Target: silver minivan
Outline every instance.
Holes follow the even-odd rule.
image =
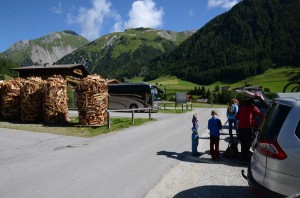
[[[248,168],[248,183],[254,192],[261,197],[282,197],[291,196],[300,192],[300,93],[291,93],[287,94],[280,94],[278,98],[274,99],[272,106],[267,112],[266,116],[255,134],[255,138],[252,145],[253,153],[250,164]]]

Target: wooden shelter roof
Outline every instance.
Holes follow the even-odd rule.
[[[41,66],[43,65],[34,66],[36,65],[16,68],[12,68],[12,70],[17,71],[19,75],[19,77],[29,77],[34,76],[41,77],[41,78],[50,76],[55,75],[60,75],[64,77],[68,76],[72,76],[78,78],[82,78],[86,77],[89,73],[83,64],[70,64],[58,65],[54,65],[45,64],[45,65]]]

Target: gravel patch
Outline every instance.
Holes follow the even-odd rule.
[[[241,175],[241,170],[247,171],[247,167],[240,165],[239,159],[230,159],[222,157],[222,153],[227,149],[229,139],[228,130],[224,129],[225,133],[220,136],[220,148],[221,156],[219,161],[212,160],[209,154],[209,138],[207,129],[200,137],[199,142],[198,151],[201,153],[199,157],[193,157],[190,152],[185,152],[179,164],[168,172],[154,188],[149,191],[145,198],[182,198],[215,197],[235,197],[252,198],[256,197],[255,195],[248,186],[246,179]]]

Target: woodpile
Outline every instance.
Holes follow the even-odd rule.
[[[79,122],[82,125],[97,125],[101,126],[107,124],[107,120],[108,98],[108,86],[106,80],[97,75],[90,75],[80,81],[76,88],[78,102]]]
[[[53,77],[49,77],[43,87],[44,97],[44,114],[43,119],[44,117],[44,122],[51,124],[54,123],[65,123],[69,121],[68,110],[67,86],[67,81],[64,79],[59,75],[54,75]]]
[[[37,121],[38,122],[43,120],[43,87],[45,83],[46,82],[39,77],[30,77],[25,80],[22,87],[21,88],[20,93],[21,119],[22,121],[29,122],[33,122]]]
[[[21,120],[25,122],[38,122],[43,121],[49,124],[57,124],[69,122],[68,108],[67,85],[67,81],[61,75],[55,75],[45,80],[39,77],[32,77],[25,79],[18,78],[8,81],[0,81],[0,92],[1,96],[0,103],[0,110],[2,118],[5,119]],[[73,85],[77,85],[76,88],[75,97],[77,101],[79,116],[79,123],[82,125],[102,126],[107,124],[108,94],[108,85],[106,80],[97,75],[90,75],[83,79],[70,78]]]
[[[16,78],[8,81],[4,81],[4,82],[1,88],[1,115],[3,119],[15,120],[19,120],[20,118],[20,90],[22,85],[22,81],[24,81],[20,78]]]

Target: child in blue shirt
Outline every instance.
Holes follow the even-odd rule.
[[[198,136],[199,122],[199,118],[198,114],[194,114],[192,120],[193,127],[192,128],[192,137],[191,135],[192,141],[192,155],[195,156],[199,155],[198,150],[197,152],[198,142]]]
[[[220,131],[222,128],[222,124],[220,120],[216,116],[218,115],[216,111],[213,110],[211,113],[212,118],[208,120],[208,128],[210,132],[210,152],[212,159],[216,160],[219,159],[219,145],[220,135]]]
[[[230,106],[231,104],[233,107],[233,112],[228,112],[228,109],[227,112],[227,116],[229,129],[230,141],[232,144],[234,141],[233,132],[232,134],[233,128],[234,128],[236,132],[236,133],[238,137],[238,133],[237,122],[235,118],[236,114],[237,114],[238,110],[239,101],[237,99],[233,99],[232,98]]]

